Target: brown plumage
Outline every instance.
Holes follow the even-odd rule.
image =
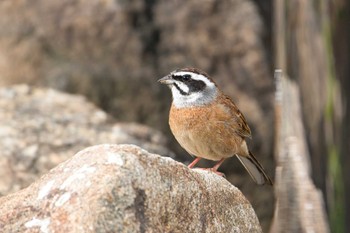
[[[242,163],[255,182],[259,184],[272,184],[271,180],[266,174],[262,166],[248,149],[245,138],[251,138],[251,131],[247,124],[244,116],[230,98],[221,92],[213,80],[209,78],[207,74],[195,68],[184,68],[173,72],[159,81],[166,84],[171,88],[174,100],[170,110],[169,119],[170,128],[173,134],[181,146],[189,153],[198,158],[189,166],[192,167],[202,158],[220,162],[211,170],[218,173],[217,169],[226,158],[236,155]],[[187,75],[191,77],[184,77]]]

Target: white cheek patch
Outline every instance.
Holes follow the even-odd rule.
[[[180,93],[180,92],[176,87],[172,87],[173,103],[177,108],[190,107],[201,106],[210,103],[216,98],[217,94],[217,93],[216,89],[207,89],[202,92],[195,92],[188,95],[184,95]]]
[[[175,81],[175,84],[185,93],[189,93],[189,87],[185,84],[181,82]]]
[[[172,86],[171,89],[174,103],[177,102],[178,102],[183,99],[183,96],[178,89],[174,86]]]
[[[193,93],[184,98],[185,101],[189,103],[194,103],[201,99],[205,98],[204,97],[202,92],[197,92]]]

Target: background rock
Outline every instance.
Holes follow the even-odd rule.
[[[78,153],[68,161],[62,163],[29,187],[16,193],[0,198],[0,227],[4,232],[23,231],[66,232],[233,232],[261,232],[258,220],[251,206],[239,190],[229,183],[223,178],[209,172],[198,170],[190,170],[178,162],[149,153],[137,147],[128,145],[101,145],[88,148]]]
[[[167,122],[171,99],[170,91],[154,82],[178,67],[194,66],[202,69],[215,79],[220,87],[231,96],[245,115],[252,130],[253,140],[248,142],[253,152],[263,164],[270,176],[274,175],[273,166],[273,115],[272,104],[273,80],[269,68],[269,61],[263,44],[264,26],[253,2],[243,0],[213,1],[180,0],[171,2],[162,0],[155,1],[91,0],[88,4],[80,0],[59,0],[52,1],[38,0],[0,1],[0,53],[0,85],[23,83],[50,87],[67,92],[81,94],[120,121],[135,122],[146,124],[164,132],[169,140],[169,148],[176,152],[177,160],[189,162],[191,158],[178,144],[170,132]],[[221,168],[228,178],[246,194],[256,208],[263,225],[266,230],[273,214],[272,189],[256,187],[238,161],[232,159],[223,164]],[[211,166],[202,162],[199,166]]]
[[[341,0],[312,2],[308,1],[263,1],[253,0],[207,1],[183,0],[171,1],[159,0],[155,1],[91,0],[87,3],[80,0],[14,0],[0,2],[0,50],[0,85],[23,83],[46,86],[72,93],[80,93],[117,119],[123,121],[144,123],[161,130],[171,139],[169,146],[177,152],[177,160],[189,161],[190,157],[177,144],[169,132],[167,121],[167,112],[170,101],[169,91],[153,82],[178,67],[195,66],[208,72],[228,94],[232,96],[244,113],[253,131],[252,150],[267,169],[273,175],[272,148],[275,131],[272,112],[272,77],[270,69],[282,67],[300,86],[306,137],[310,150],[313,179],[317,187],[322,189],[331,223],[331,231],[349,231],[350,223],[345,230],[346,219],[350,219],[350,171],[349,167],[350,135],[350,78],[349,58],[350,50],[350,1]],[[271,189],[257,188],[238,162],[225,162],[222,168],[231,182],[241,188],[256,208],[265,231],[272,216]],[[287,66],[280,66],[277,49],[279,44],[285,44],[284,62]],[[264,21],[260,19],[259,13],[264,17]],[[283,30],[279,33],[278,24]],[[276,37],[280,33],[284,36]]]
[[[274,175],[272,150],[273,138],[273,122],[272,99],[273,81],[269,69],[269,63],[262,41],[264,34],[264,28],[255,5],[250,1],[241,0],[223,1],[208,1],[182,0],[171,2],[162,0],[154,1],[91,0],[88,4],[80,0],[57,0],[53,1],[37,0],[17,0],[13,1],[0,1],[0,52],[0,85],[23,83],[50,87],[67,92],[81,94],[120,121],[135,122],[146,124],[164,132],[169,140],[169,148],[176,152],[177,160],[190,162],[191,158],[177,143],[171,134],[167,122],[171,99],[170,91],[154,82],[158,79],[178,67],[194,66],[202,69],[214,78],[222,89],[231,96],[245,115],[252,130],[254,139],[249,142],[253,152],[263,164],[270,176]],[[222,165],[222,170],[230,180],[246,194],[256,208],[265,230],[268,226],[273,212],[272,197],[272,189],[257,187],[237,160],[232,159]],[[200,166],[210,166],[201,162]]]
[[[139,145],[153,152],[169,156],[174,154],[165,147],[166,138],[159,132],[143,125],[127,123],[114,124],[107,114],[86,101],[83,97],[65,94],[49,89],[32,88],[25,85],[19,85],[0,89],[0,196],[16,191],[27,186],[59,163],[66,160],[78,151],[88,146],[103,143],[131,143]]]
[[[26,1],[4,1],[0,3],[0,13],[5,16],[0,21],[0,72],[2,76],[0,84],[20,83],[24,82],[48,86],[65,91],[83,94],[119,120],[135,121],[148,124],[169,133],[167,122],[167,112],[170,104],[170,93],[154,81],[179,67],[194,66],[201,68],[215,78],[221,87],[234,98],[247,117],[253,129],[256,150],[266,154],[271,153],[272,132],[268,130],[272,126],[271,101],[273,83],[261,39],[263,29],[261,20],[254,5],[248,1],[237,0],[229,1],[210,1],[202,2],[181,0],[176,2],[162,1],[114,1],[94,0],[87,4],[83,1],[77,0],[49,1],[40,0]]]

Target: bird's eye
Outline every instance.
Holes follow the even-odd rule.
[[[182,76],[183,80],[183,81],[187,81],[190,80],[191,76],[192,75],[186,74]]]

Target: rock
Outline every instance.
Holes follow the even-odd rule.
[[[143,125],[132,123],[113,123],[113,119],[80,96],[65,94],[50,89],[34,88],[24,85],[0,88],[0,196],[16,191],[27,186],[59,163],[68,159],[71,155],[84,148],[92,145],[104,143],[131,143],[139,145],[152,152],[164,155],[173,156],[172,152],[165,147],[166,141],[164,136],[159,132]]]
[[[131,145],[109,145],[105,144],[88,148],[78,153],[70,159],[60,164],[27,188],[10,195],[0,198],[0,227],[3,232],[138,232],[261,232],[259,222],[250,204],[238,189],[224,179],[210,172],[199,170],[191,170],[174,160],[149,153],[141,148]]]

